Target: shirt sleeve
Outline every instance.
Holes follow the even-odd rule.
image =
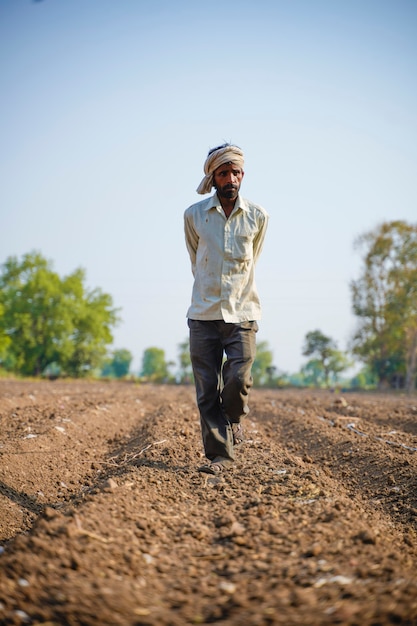
[[[195,230],[193,223],[192,217],[186,212],[184,216],[184,226],[186,246],[189,254],[192,266],[192,272],[195,276],[196,262],[196,256],[199,238]]]
[[[269,218],[267,214],[261,214],[260,219],[260,226],[258,232],[255,237],[253,241],[253,253],[254,263],[256,263],[259,257],[263,247],[266,233],[268,224],[268,220]]]

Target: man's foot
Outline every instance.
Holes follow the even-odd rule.
[[[214,459],[208,463],[201,466],[198,469],[199,472],[206,473],[214,475],[220,474],[232,465],[232,461],[224,457],[219,456]]]
[[[242,425],[239,423],[232,423],[233,442],[234,446],[238,446],[242,444],[245,440]]]

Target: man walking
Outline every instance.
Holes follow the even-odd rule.
[[[229,467],[235,459],[234,447],[243,441],[242,419],[249,412],[248,397],[252,382],[251,369],[256,353],[256,334],[261,312],[254,274],[255,265],[263,245],[269,216],[263,208],[243,198],[239,193],[244,174],[244,155],[239,147],[228,143],[210,150],[204,165],[205,175],[197,190],[198,194],[208,194],[214,186],[216,194],[189,207],[184,213],[185,239],[191,261],[194,280],[191,305],[187,313],[190,336],[190,353],[195,381],[197,402],[200,414],[203,444],[208,463],[200,467],[199,471],[215,474]]]

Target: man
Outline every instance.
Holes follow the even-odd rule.
[[[200,467],[199,471],[215,474],[229,467],[235,459],[234,447],[243,441],[242,419],[249,412],[248,395],[252,384],[251,369],[256,353],[256,334],[261,311],[254,278],[254,267],[263,246],[269,216],[264,209],[243,198],[239,193],[244,174],[244,154],[238,146],[225,144],[209,151],[204,167],[205,175],[197,190],[198,194],[208,194],[214,185],[216,194],[189,207],[184,215],[186,245],[190,256],[194,278],[192,302],[187,314],[190,333],[190,353],[196,388],[197,403],[199,408],[204,450],[209,463]]]

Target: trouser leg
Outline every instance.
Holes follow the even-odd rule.
[[[219,456],[233,460],[234,456],[233,447],[233,438],[230,425],[222,409],[220,392],[221,388],[221,374],[223,354],[222,335],[217,321],[208,321],[188,320],[190,331],[190,354],[194,375],[198,408],[199,408],[203,443],[206,457],[212,460]]]
[[[249,413],[248,398],[250,389],[253,383],[251,373],[251,369],[256,356],[256,333],[258,329],[257,322],[252,321],[239,324],[226,324],[226,335],[224,339],[224,348],[227,358],[223,367],[223,380],[224,386],[221,393],[222,407],[231,423],[238,423]]]

